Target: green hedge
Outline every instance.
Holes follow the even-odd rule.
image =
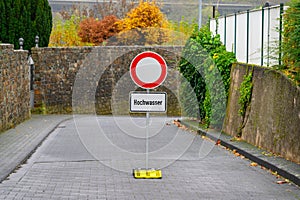
[[[188,41],[184,49],[182,56],[183,57],[179,65],[179,69],[186,81],[182,87],[182,102],[185,112],[191,117],[196,117],[200,118],[201,122],[211,126],[220,128],[222,126],[224,118],[230,83],[230,72],[232,63],[236,62],[235,54],[227,52],[225,47],[221,42],[219,35],[213,36],[208,26],[204,26],[199,30],[194,32]],[[194,92],[197,99],[198,106],[197,107],[192,103],[195,97],[190,93]],[[192,88],[193,91],[191,92],[189,88]]]
[[[292,0],[289,4],[288,3],[289,7],[286,11],[283,18],[284,22],[283,37],[283,44],[282,48],[283,54],[283,60],[285,67],[285,69],[283,69],[284,73],[290,78],[294,80],[299,87],[300,85],[300,31],[300,0]]]

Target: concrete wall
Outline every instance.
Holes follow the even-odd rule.
[[[2,131],[13,127],[19,123],[30,117],[30,104],[29,81],[29,66],[27,62],[28,51],[18,50],[13,50],[13,45],[9,44],[0,44],[0,131]]]
[[[235,64],[232,69],[231,76],[231,83],[226,116],[223,127],[224,132],[233,136],[236,136],[241,129],[242,138],[248,142],[268,150],[272,152],[299,163],[300,161],[300,88],[295,86],[291,81],[281,74],[270,69],[255,66],[250,66],[243,64]],[[250,106],[248,108],[244,118],[238,114],[239,106],[238,102],[240,94],[239,91],[240,86],[243,80],[243,76],[253,69],[253,77],[252,79],[253,88]]]
[[[35,105],[38,110],[42,112],[53,113],[70,113],[75,111],[82,113],[113,114],[129,114],[129,90],[133,91],[138,89],[133,83],[129,75],[129,67],[132,60],[136,55],[144,51],[153,51],[158,53],[164,57],[167,63],[169,71],[169,75],[164,85],[155,90],[168,92],[168,115],[180,115],[179,103],[176,96],[176,89],[178,79],[174,78],[178,72],[176,68],[180,58],[182,47],[143,47],[133,46],[131,47],[100,47],[66,48],[32,48],[32,57],[35,63]]]

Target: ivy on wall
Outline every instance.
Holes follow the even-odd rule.
[[[242,118],[242,122],[238,130],[237,135],[239,137],[243,136],[242,135],[242,131],[246,124],[247,123],[251,107],[251,101],[253,85],[252,81],[253,73],[254,68],[252,66],[252,69],[249,73],[249,68],[247,68],[247,72],[246,73],[243,77],[243,80],[239,88],[240,95],[238,101],[238,103],[240,107],[238,113]]]
[[[239,113],[239,115],[244,117],[246,113],[247,107],[250,106],[252,91],[253,86],[252,81],[252,72],[251,72],[248,74],[244,75],[243,79],[244,79],[239,89],[240,95],[238,102],[240,106]]]

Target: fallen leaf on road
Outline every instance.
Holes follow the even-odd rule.
[[[284,180],[285,181],[277,181],[277,184],[283,184],[288,183],[288,182]]]
[[[256,167],[258,164],[254,162],[253,162],[249,165],[252,166]]]
[[[240,156],[240,154],[238,153],[233,154],[236,156]]]
[[[179,123],[178,120],[174,120],[173,123],[175,125],[178,127],[181,127],[180,121]]]
[[[277,176],[278,175],[277,171],[273,172],[274,171],[271,171],[272,175]]]
[[[179,128],[184,130],[187,131],[188,129],[186,126],[182,125],[180,125]]]
[[[217,140],[215,145],[220,145],[221,144],[221,140],[219,139]]]

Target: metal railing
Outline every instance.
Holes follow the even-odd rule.
[[[229,15],[222,16],[217,19],[210,19],[210,29],[214,34],[220,34],[221,40],[228,51],[234,52],[239,62],[254,64],[263,66],[281,65],[281,46],[283,25],[282,27],[283,19],[283,15],[284,11],[287,7],[282,4],[281,5],[264,7],[260,9],[250,10]]]

